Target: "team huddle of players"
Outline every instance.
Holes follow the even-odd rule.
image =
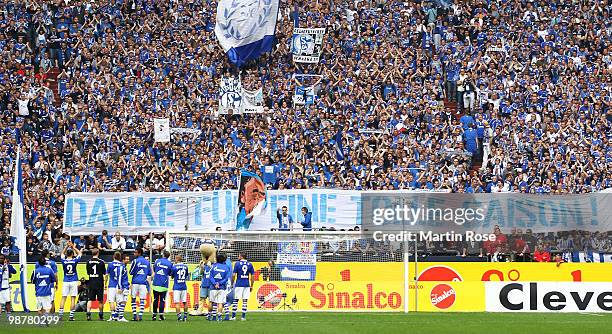
[[[110,321],[128,321],[124,315],[125,305],[131,296],[132,321],[142,321],[147,295],[153,291],[152,320],[165,320],[164,311],[171,278],[173,279],[172,294],[178,321],[186,321],[188,317],[187,284],[190,275],[188,266],[184,263],[181,255],[175,255],[174,262],[170,262],[170,254],[167,250],[151,265],[149,261],[143,257],[143,249],[135,249],[134,257],[131,261],[128,255],[116,251],[113,255],[113,261],[107,264],[100,258],[97,248],[92,251],[92,258],[85,263],[89,278],[88,285],[87,320],[91,320],[91,313],[93,302],[97,302],[99,320],[104,320],[105,289],[111,312]],[[205,315],[209,321],[235,320],[238,302],[242,301],[242,320],[246,320],[247,304],[254,281],[254,268],[244,254],[239,254],[238,260],[233,267],[226,255],[219,253],[216,257],[216,263],[201,261],[199,265],[202,276],[200,291],[200,309],[192,311],[191,315]],[[54,299],[58,281],[57,264],[49,258],[48,252],[43,252],[30,279],[34,285],[38,312],[44,314],[55,312]],[[62,297],[58,314],[63,318],[65,302],[70,297],[70,313],[69,320],[74,320],[75,302],[78,292],[79,279],[76,268],[81,259],[81,253],[70,243],[61,254],[61,263],[64,274],[62,286]],[[10,303],[10,288],[7,276],[6,282]],[[12,268],[11,274],[17,272],[7,263],[6,268]],[[208,299],[208,310],[203,307]],[[0,298],[5,293],[1,289]],[[131,275],[131,285],[128,279]],[[230,303],[232,309],[230,318]]]

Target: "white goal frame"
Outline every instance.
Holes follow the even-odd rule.
[[[165,249],[171,252],[173,245],[173,239],[175,236],[228,241],[272,242],[322,242],[337,241],[358,240],[367,237],[362,231],[309,231],[295,230],[293,231],[212,231],[208,232],[194,231],[170,232],[166,231],[165,236],[166,238]],[[403,242],[402,256],[403,268],[403,294],[404,302],[403,313],[409,313],[410,297],[410,284],[414,283],[415,287],[414,292],[414,297],[415,305],[414,312],[418,312],[418,254],[417,243],[415,239],[414,244],[413,255],[409,250],[409,246],[408,242]],[[411,278],[409,274],[410,256],[414,256],[414,262],[415,276]]]

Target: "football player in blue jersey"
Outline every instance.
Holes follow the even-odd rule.
[[[170,251],[163,251],[163,258],[157,259],[154,264],[152,288],[154,296],[153,307],[153,313],[152,320],[157,320],[157,315],[159,315],[159,320],[165,320],[164,314],[166,293],[167,293],[169,284],[169,278],[172,272],[172,264],[169,259],[170,255]]]
[[[4,308],[7,316],[11,315],[11,297],[10,276],[17,273],[16,269],[10,264],[9,259],[2,254],[0,254],[0,313],[2,312],[2,308]]]
[[[108,284],[107,301],[110,305],[111,311],[111,318],[107,321],[115,321],[128,322],[124,317],[124,310],[127,297],[129,293],[129,286],[127,270],[127,265],[129,262],[129,255],[122,256],[121,252],[115,252],[113,256],[113,261],[108,264],[107,272],[108,278]]]
[[[61,261],[64,274],[62,289],[62,298],[60,303],[59,314],[61,320],[63,317],[64,309],[67,297],[70,297],[70,315],[69,320],[74,321],[75,300],[78,295],[78,288],[79,280],[77,272],[77,265],[81,258],[81,253],[70,241],[61,253]]]
[[[50,266],[49,267],[45,257],[41,256],[32,275],[32,282],[35,286],[35,291],[38,313],[42,315],[49,313],[53,303],[52,294],[52,290],[55,282],[56,274]]]
[[[131,295],[131,302],[133,317],[132,321],[142,321],[146,298],[147,298],[150,281],[151,271],[150,262],[143,257],[143,248],[136,248],[135,253],[136,258],[132,262],[130,270],[130,275],[132,276]],[[137,314],[137,298],[139,298],[140,303]]]
[[[224,305],[226,302],[227,287],[231,276],[231,270],[225,262],[227,258],[226,255],[221,253],[222,254],[217,254],[216,263],[212,266],[210,274],[210,288],[209,297],[211,302],[214,303],[212,316],[213,320],[221,321],[223,319]]]
[[[175,259],[175,263],[172,268],[172,272],[171,276],[174,278],[173,291],[173,300],[176,306],[177,318],[178,321],[186,321],[188,316],[187,309],[187,287],[186,282],[188,278],[189,273],[187,265],[182,262],[182,255],[176,255]],[[181,314],[181,308],[183,311]]]
[[[54,305],[55,292],[57,288],[58,284],[58,277],[57,272],[58,274],[57,266],[56,262],[50,259],[49,250],[45,249],[41,251],[41,257],[45,258],[45,266],[46,266],[51,269],[54,273],[54,284],[51,288],[51,299],[52,301],[51,306],[50,313],[54,313],[55,311],[55,303]],[[39,262],[38,261],[35,265],[35,269],[39,266]]]
[[[232,304],[232,313],[231,320],[234,320],[237,312],[238,301],[242,299],[242,315],[241,320],[246,320],[247,307],[248,301],[254,282],[254,269],[252,264],[246,260],[246,255],[240,252],[237,263],[236,261],[233,272],[234,290],[234,298]]]

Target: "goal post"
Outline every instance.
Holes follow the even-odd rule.
[[[218,254],[222,252],[233,262],[237,261],[239,254],[244,254],[254,265],[256,271],[255,286],[262,287],[268,283],[278,286],[291,287],[320,288],[319,296],[328,290],[339,291],[343,287],[348,294],[369,293],[372,285],[378,285],[388,290],[385,294],[401,295],[401,306],[391,310],[409,312],[409,264],[413,249],[410,243],[399,242],[395,243],[375,241],[372,237],[358,231],[217,231],[213,232],[183,232],[166,234],[166,249],[170,251],[172,256],[181,255],[184,262],[192,266],[193,270],[191,280],[201,280],[201,273],[198,265],[202,259],[200,247],[205,244],[214,244]],[[391,277],[380,282],[375,279],[368,285],[368,270],[382,270],[389,273]],[[293,300],[300,298],[298,293],[288,292],[284,295],[293,294]],[[334,303],[349,303],[340,298]],[[262,298],[258,290],[254,288],[253,293]],[[344,299],[344,292],[337,292]],[[347,307],[347,311],[353,311],[352,307]],[[367,311],[370,309],[354,310],[355,311]],[[290,305],[282,310],[291,309]],[[353,301],[356,306],[360,303]]]

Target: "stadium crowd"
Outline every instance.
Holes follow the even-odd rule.
[[[32,241],[41,242],[48,230],[60,243],[64,195],[72,191],[174,191],[236,188],[240,168],[273,172],[266,180],[270,188],[415,189],[462,192],[585,193],[612,187],[612,145],[610,9],[606,1],[455,1],[355,1],[281,2],[277,31],[278,43],[273,52],[242,68],[243,83],[252,88],[264,86],[265,114],[216,116],[219,78],[236,73],[214,37],[216,1],[105,0],[101,1],[0,1],[0,146],[3,228],[10,226],[10,198],[17,145],[21,145],[26,215]],[[327,28],[322,58],[319,65],[294,64],[290,52],[294,8],[299,8],[299,26]],[[321,74],[315,104],[305,107],[292,107],[295,73]],[[202,130],[199,135],[175,135],[169,144],[154,143],[152,121],[156,117],[169,117],[172,126]]]

